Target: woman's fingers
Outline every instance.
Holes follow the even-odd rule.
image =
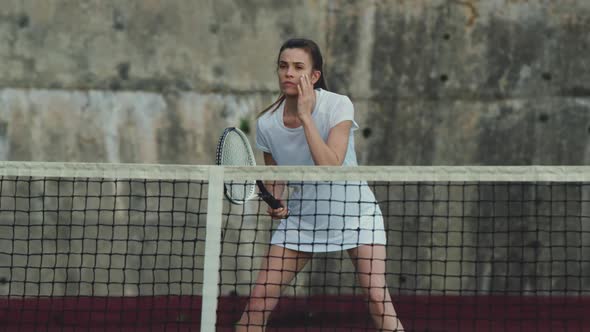
[[[315,103],[315,93],[309,79],[309,75],[302,75],[299,84],[297,85],[299,94],[297,102],[298,116],[308,116],[313,110]]]
[[[301,76],[300,83],[298,86],[300,87],[299,91],[300,95],[306,95],[312,90],[313,90],[308,76],[305,74]]]
[[[288,210],[282,207],[277,209],[268,208],[267,211],[270,216],[274,219],[283,219],[287,217],[288,215]]]
[[[305,76],[303,76],[300,81],[299,97],[301,97],[306,98],[308,95],[308,89],[306,81]]]
[[[284,218],[287,214],[287,210],[284,208],[274,209],[274,213],[277,217]]]
[[[311,87],[311,83],[309,79],[308,75],[304,75],[304,77],[305,87],[307,91],[310,91]]]

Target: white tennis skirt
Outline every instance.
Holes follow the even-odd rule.
[[[271,244],[281,246],[292,250],[310,252],[325,252],[345,250],[368,244],[386,244],[386,233],[384,227],[383,216],[372,192],[365,182],[322,182],[320,183],[309,183],[289,184],[293,189],[288,201],[289,217],[282,220],[272,235]]]

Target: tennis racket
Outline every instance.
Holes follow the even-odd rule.
[[[217,147],[216,160],[216,165],[227,166],[255,166],[256,164],[253,151],[247,137],[240,129],[234,127],[230,127],[225,129],[219,140]],[[271,208],[276,209],[282,207],[281,203],[268,191],[260,180],[248,181],[239,184],[229,183],[224,183],[224,195],[231,203],[240,205],[251,199],[258,197],[265,201]],[[255,193],[258,186],[259,193]]]

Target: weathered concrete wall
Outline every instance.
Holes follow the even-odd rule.
[[[590,5],[587,1],[498,1],[280,1],[125,1],[6,1],[0,9],[0,86],[3,91],[1,134],[4,146],[1,159],[120,162],[212,163],[211,137],[218,136],[219,129],[243,120],[253,128],[254,114],[277,95],[274,61],[279,44],[290,36],[304,36],[316,39],[325,51],[328,83],[336,91],[349,94],[355,102],[361,127],[358,140],[360,160],[366,164],[583,164],[589,161],[588,141],[590,121],[588,106],[590,66],[588,58]],[[115,148],[107,137],[100,138],[101,121],[68,125],[68,131],[98,132],[89,146],[105,153],[90,154],[84,140],[61,152],[30,138],[32,129],[38,136],[70,141],[74,133],[66,134],[61,121],[46,121],[36,128],[23,112],[28,110],[67,119],[87,108],[112,115],[105,125],[124,127],[129,120],[128,107],[147,113],[160,112],[160,120],[141,119],[147,127],[126,134]],[[206,125],[209,131],[184,122],[181,113],[192,112],[196,118],[219,119]],[[231,103],[214,101],[230,99],[245,107],[235,111]],[[7,102],[6,98],[20,100],[19,108]],[[10,112],[28,122],[5,117]]]
[[[590,117],[588,110],[589,47],[590,37],[585,31],[590,23],[590,3],[581,1],[568,2],[534,1],[442,1],[434,6],[432,2],[400,6],[384,2],[377,4],[371,61],[371,105],[366,128],[373,128],[376,133],[369,142],[389,144],[370,144],[367,159],[386,164],[588,164],[588,144]]]
[[[214,160],[217,141],[224,127],[253,117],[251,110],[263,104],[264,95],[255,93],[243,95],[186,92],[176,95],[145,92],[116,92],[97,90],[84,91],[4,89],[0,91],[0,103],[3,107],[0,117],[0,156],[6,159],[49,161],[85,161],[145,163],[209,164]]]
[[[9,0],[4,3],[0,12],[3,50],[2,49],[1,81],[2,87],[37,88],[77,90],[133,90],[163,92],[169,90],[230,93],[250,93],[254,91],[276,91],[273,76],[273,63],[278,44],[291,35],[316,35],[324,45],[320,31],[328,31],[325,20],[328,1],[242,1],[224,0],[194,1],[176,0],[167,2],[136,0],[123,2],[115,1],[86,1],[52,0],[41,3],[34,1]]]
[[[299,1],[282,2],[280,6],[274,1],[245,2],[241,1],[134,1],[130,2],[62,1],[17,1],[7,1],[0,10],[0,89],[4,89],[0,109],[3,119],[0,125],[4,149],[0,158],[7,160],[33,160],[114,162],[211,163],[214,159],[214,144],[223,127],[244,121],[253,123],[256,112],[276,97],[277,86],[274,74],[276,51],[284,39],[292,35],[315,35],[325,45],[317,31],[326,31],[325,15],[327,2],[310,2],[302,5]],[[42,117],[72,119],[65,130],[63,120],[40,121],[38,114]],[[86,118],[94,121],[74,123],[85,113]],[[53,148],[65,143],[68,149]],[[192,117],[194,121],[183,118],[183,114]],[[77,139],[81,135],[93,137],[86,139]]]
[[[361,126],[357,138],[359,160],[365,164],[442,165],[484,164],[488,165],[583,164],[590,162],[590,2],[584,0],[480,1],[427,0],[415,1],[364,0],[276,1],[268,0],[152,1],[5,0],[0,8],[0,160],[23,160],[211,164],[214,159],[215,142],[223,127],[240,124],[254,129],[255,113],[277,96],[274,62],[281,42],[294,35],[316,39],[325,52],[327,81],[333,90],[350,95],[356,106],[356,115]],[[475,224],[463,239],[452,238],[457,245],[476,246],[464,256],[486,260],[472,281],[442,279],[402,281],[405,271],[443,272],[474,266],[440,265],[405,266],[392,264],[391,271],[400,273],[400,280],[390,280],[393,287],[403,290],[463,285],[468,290],[503,289],[493,283],[502,282],[488,247],[498,240],[476,235],[491,229]],[[575,227],[553,215],[555,227],[583,233],[581,242],[565,241],[567,236],[536,239],[535,223],[521,225],[515,231],[527,234],[522,240],[545,251],[538,257],[557,256],[544,246],[551,240],[569,242],[576,254],[588,255],[587,207],[577,207],[580,217]],[[252,246],[253,239],[265,243],[269,231],[263,226],[258,230],[238,232],[229,228],[225,234],[228,243],[239,239],[242,244],[224,246],[225,252],[261,252],[262,246]],[[433,221],[412,216],[400,221],[404,232],[391,231],[391,257],[398,255],[398,239],[411,248],[418,248],[414,225]],[[321,271],[337,268],[349,272],[352,266],[320,257],[314,266]],[[420,258],[446,258],[428,249],[449,245],[444,237],[424,245]],[[494,255],[508,261],[521,262],[528,258],[505,252]],[[246,258],[238,262],[229,256],[223,264],[253,266]],[[436,229],[452,231],[455,223],[438,221]],[[303,276],[296,282],[304,286],[322,275]],[[236,274],[228,274],[226,293],[234,290],[231,283]],[[254,275],[242,269],[238,277],[246,281]],[[502,220],[496,230],[505,231],[511,221]],[[574,279],[574,285],[588,286],[586,263],[584,283]],[[86,278],[73,275],[68,280],[75,283]],[[229,225],[240,226],[241,221],[233,220]],[[490,286],[479,285],[483,277]],[[345,282],[353,283],[351,274]],[[519,242],[507,247],[518,248]]]

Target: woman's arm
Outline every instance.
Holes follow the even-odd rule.
[[[284,189],[284,183],[279,181],[266,181],[264,184],[267,189],[275,198],[280,199],[282,196]],[[265,152],[263,153],[265,165],[270,166],[276,166],[277,164],[273,157],[270,153]]]
[[[352,121],[348,120],[342,122],[333,127],[330,131],[326,143],[322,138],[316,126],[311,117],[303,121],[303,125],[305,134],[314,163],[319,166],[342,166],[347,150],[350,132],[352,125]]]
[[[264,183],[264,184],[267,189],[284,207],[285,205],[282,199],[283,192],[285,187],[284,182],[280,181],[268,181]],[[288,210],[285,208],[273,209],[269,207],[267,211],[273,219],[285,219],[288,215]],[[273,157],[270,153],[265,152],[263,153],[265,165],[276,166],[277,164]]]
[[[322,166],[340,166],[343,164],[348,145],[350,131],[352,126],[352,120],[343,121],[331,128],[326,143],[322,138],[317,127],[313,121],[312,116],[312,111],[315,105],[316,99],[316,93],[310,80],[307,75],[303,75],[298,86],[297,114],[303,126],[307,142],[315,165]]]

